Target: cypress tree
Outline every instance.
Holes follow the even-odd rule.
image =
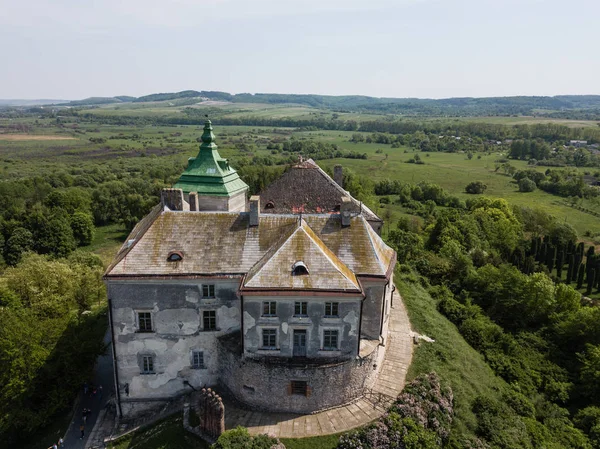
[[[583,284],[585,271],[586,271],[586,266],[585,264],[581,264],[579,267],[578,271],[577,280],[577,289],[581,289]]]
[[[538,249],[538,241],[536,237],[532,238],[531,243],[530,255],[534,257],[534,259],[537,255]]]
[[[595,248],[594,246],[590,246],[586,254],[588,266],[590,261],[590,260],[594,258],[595,252]]]
[[[537,261],[541,263],[546,260],[545,259],[547,250],[547,244],[545,243],[541,243],[538,252],[536,259],[536,261]]]
[[[573,280],[576,267],[575,264],[575,257],[573,253],[569,256],[567,275],[566,280],[566,284],[571,284]]]
[[[596,271],[597,270],[593,269],[588,273],[588,279],[587,286],[586,295],[590,295],[592,293],[592,289],[595,284],[596,276]]]
[[[529,256],[525,259],[523,272],[528,275],[533,273],[535,264],[535,260],[533,256]]]
[[[560,279],[562,278],[562,271],[564,264],[565,256],[564,251],[561,250],[558,254],[557,258],[556,263],[557,278]]]
[[[584,253],[584,243],[582,242],[580,242],[577,247],[577,252],[581,259],[583,259]]]
[[[546,264],[548,269],[550,273],[553,271],[554,266],[554,262],[556,258],[556,251],[557,251],[556,247],[550,246],[549,245],[548,250],[546,256]]]

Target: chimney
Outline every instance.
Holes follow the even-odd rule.
[[[260,196],[255,195],[250,197],[249,204],[249,211],[250,217],[249,226],[259,226],[260,204]]]
[[[182,211],[184,199],[183,198],[183,191],[180,189],[170,188],[166,188],[161,191],[161,204],[166,207],[172,211]]]
[[[190,211],[198,211],[199,209],[199,205],[198,196],[197,192],[190,192],[189,195],[189,201]]]
[[[343,169],[341,165],[338,164],[334,166],[334,180],[339,186],[343,188]]]
[[[350,198],[344,195],[341,200],[340,212],[342,224],[342,227],[350,227],[351,214],[352,202]]]

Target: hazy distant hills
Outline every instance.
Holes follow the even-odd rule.
[[[381,98],[365,96],[339,96],[292,94],[249,93],[233,94],[217,91],[203,91],[187,90],[173,93],[157,93],[139,97],[127,96],[105,97],[93,97],[75,101],[53,100],[0,100],[0,105],[15,106],[32,106],[48,104],[75,107],[96,106],[119,103],[174,102],[171,106],[182,106],[204,101],[213,101],[238,103],[285,104],[297,104],[318,108],[323,108],[341,112],[360,112],[417,116],[467,116],[498,115],[540,115],[563,118],[596,119],[600,118],[600,95],[563,95],[550,97],[540,96],[523,96],[503,97],[430,99],[408,98]]]
[[[60,104],[69,103],[71,100],[64,100],[42,99],[27,100],[25,99],[0,99],[0,106],[34,106],[54,104]]]

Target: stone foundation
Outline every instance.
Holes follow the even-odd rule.
[[[384,347],[378,345],[367,355],[348,360],[328,363],[307,360],[305,365],[298,366],[297,361],[242,358],[228,347],[221,345],[219,352],[221,367],[220,382],[236,399],[253,409],[276,412],[307,414],[349,403],[363,395],[365,389],[371,388],[379,370],[379,364],[385,351]],[[308,387],[306,395],[296,394],[291,389],[291,381],[305,381]]]

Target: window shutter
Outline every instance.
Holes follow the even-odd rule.
[[[287,387],[287,391],[288,395],[292,395],[292,382],[289,382]]]
[[[312,387],[308,385],[307,384],[306,391],[306,397],[310,397],[312,393]]]

